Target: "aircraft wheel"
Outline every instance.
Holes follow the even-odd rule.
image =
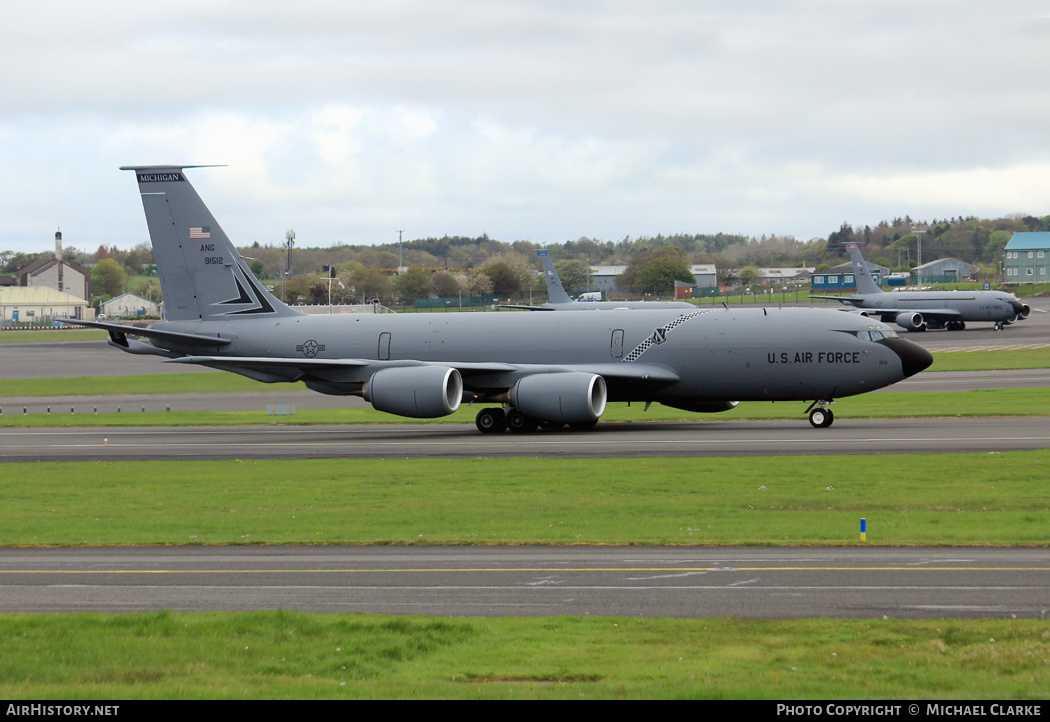
[[[506,420],[503,410],[499,408],[488,408],[480,410],[476,417],[476,425],[479,431],[483,433],[501,433],[506,427]]]
[[[539,425],[539,420],[527,416],[516,410],[510,412],[506,417],[506,427],[513,433],[531,433],[536,431]]]
[[[958,323],[958,330],[965,330],[966,326],[965,322],[961,321],[959,322]]]
[[[834,418],[833,412],[829,409],[823,408],[816,408],[810,413],[809,420],[812,426],[816,428],[825,428],[830,427],[833,422]]]

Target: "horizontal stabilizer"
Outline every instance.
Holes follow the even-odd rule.
[[[57,318],[58,322],[93,328],[97,328],[108,331],[113,342],[122,347],[128,347],[127,336],[133,336],[159,339],[188,346],[226,346],[232,341],[220,337],[161,330],[152,328],[128,326],[120,324],[63,318]]]

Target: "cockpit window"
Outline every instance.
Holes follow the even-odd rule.
[[[895,338],[899,335],[894,331],[886,327],[878,328],[872,326],[866,331],[857,331],[856,333],[857,337],[863,340],[878,341],[887,338]]]

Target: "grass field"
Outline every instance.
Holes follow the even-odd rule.
[[[90,462],[4,464],[0,490],[4,503],[1,545],[336,544],[534,544],[833,545],[859,544],[859,518],[868,519],[867,545],[1048,545],[1050,496],[1043,471],[1050,466],[1050,451],[971,455],[882,455],[865,462],[863,475],[847,457],[826,456],[732,458],[380,460],[343,459],[256,461]]]
[[[108,333],[100,330],[80,329],[65,329],[63,330],[39,330],[29,331],[3,330],[0,334],[0,343],[32,343],[95,340],[103,340],[108,337]]]
[[[419,698],[512,699],[621,699],[628,698],[842,700],[867,699],[1045,699],[1050,691],[1050,633],[1041,620],[826,620],[654,619],[597,617],[503,618],[438,618],[364,615],[312,615],[282,611],[261,613],[80,615],[3,615],[0,619],[5,654],[0,655],[0,695],[8,699],[358,699]]]
[[[167,412],[157,409],[164,403],[159,400],[143,413],[141,403],[121,413],[86,414],[86,406],[80,406],[81,413],[71,414],[66,406],[55,406],[52,413],[41,413],[43,404],[38,404],[31,414],[22,414],[22,406],[0,406],[0,428],[29,427],[112,427],[173,426],[387,424],[472,424],[481,405],[464,405],[454,414],[434,419],[411,419],[390,415],[359,404],[352,407],[331,409],[298,409],[294,415],[269,416],[265,408],[267,398],[261,394],[256,411],[201,411]],[[885,392],[841,399],[834,404],[833,409],[837,419],[864,418],[996,417],[1015,416],[1044,416],[1050,413],[1050,388],[967,391],[954,393],[932,392]],[[720,422],[738,420],[804,420],[806,404],[802,402],[768,403],[753,402],[742,404],[733,410],[716,414],[697,414],[654,404],[646,411],[643,404],[612,403],[608,405],[600,423],[695,422]]]

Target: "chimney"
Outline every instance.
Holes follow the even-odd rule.
[[[60,261],[63,259],[62,248],[62,235],[59,229],[55,234],[55,258]]]

